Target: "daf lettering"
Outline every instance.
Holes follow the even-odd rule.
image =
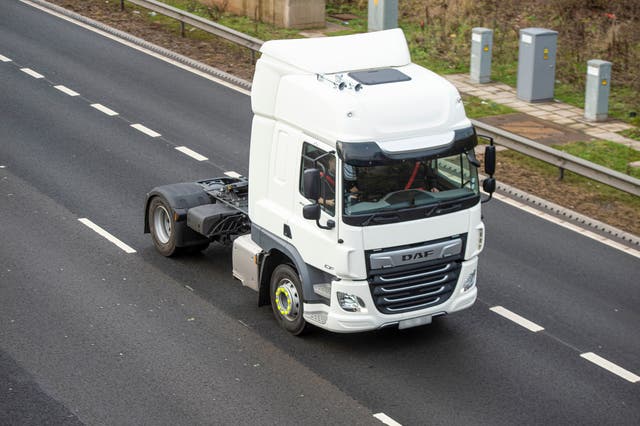
[[[415,260],[424,258],[428,258],[434,254],[434,250],[430,250],[423,252],[419,252],[412,254],[407,254],[402,256],[402,261],[405,262],[412,260]]]

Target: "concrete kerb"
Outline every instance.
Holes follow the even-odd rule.
[[[249,90],[251,89],[251,83],[245,80],[227,73],[221,70],[177,53],[144,40],[127,33],[64,8],[53,4],[43,0],[27,0],[30,2],[46,8],[85,24],[125,40],[156,53],[206,73],[227,82]]]

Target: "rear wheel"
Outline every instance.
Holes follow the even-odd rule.
[[[299,335],[305,332],[307,328],[307,324],[303,317],[303,305],[301,285],[300,279],[296,271],[290,265],[279,265],[272,273],[270,285],[270,292],[272,309],[277,321],[280,326],[294,335]]]
[[[159,196],[152,199],[149,204],[148,213],[149,226],[153,241],[156,248],[162,255],[169,257],[178,253],[179,249],[176,245],[176,239],[175,224],[173,220],[173,210],[167,201],[163,197]]]

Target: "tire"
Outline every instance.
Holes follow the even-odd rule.
[[[292,334],[297,336],[304,333],[308,330],[308,326],[303,316],[303,309],[302,288],[299,276],[295,270],[289,265],[280,265],[276,267],[271,276],[270,287],[270,296],[272,309],[277,322],[283,328]]]
[[[175,224],[173,220],[174,211],[164,197],[158,196],[153,198],[149,204],[148,213],[149,226],[151,235],[155,246],[158,252],[167,257],[173,256],[179,253],[180,248],[176,246],[176,239]]]

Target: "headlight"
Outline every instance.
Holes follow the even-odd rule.
[[[350,312],[359,312],[361,307],[365,307],[364,301],[356,295],[344,293],[339,291],[336,294],[340,307],[344,310]]]
[[[476,271],[475,269],[469,274],[468,274],[463,283],[463,292],[465,292],[471,289],[476,283]]]

